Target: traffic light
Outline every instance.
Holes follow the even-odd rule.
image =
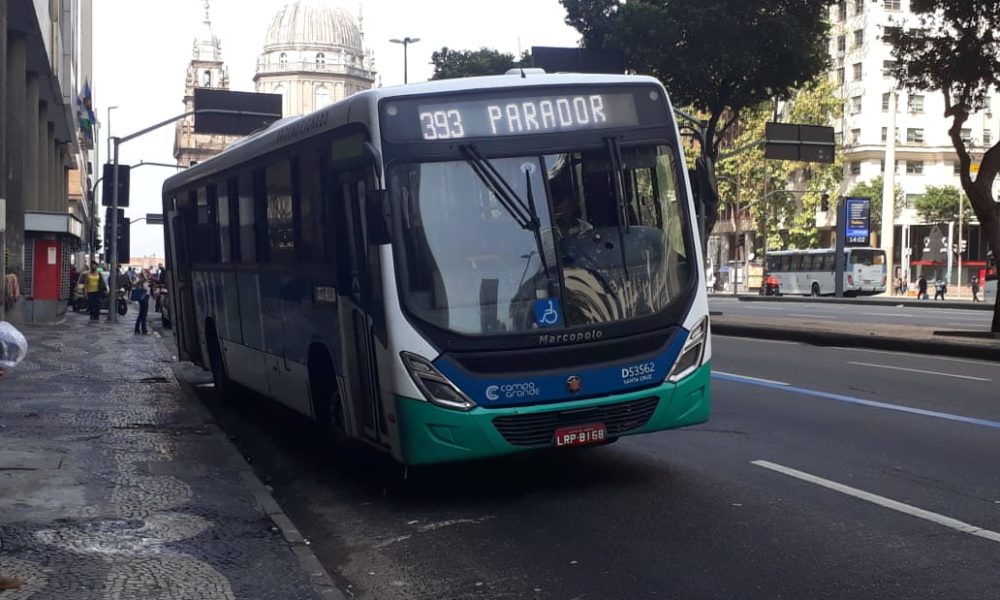
[[[130,259],[130,222],[126,216],[124,209],[119,208],[118,213],[117,247],[118,263],[127,264]],[[110,241],[112,238],[112,208],[107,208],[104,224],[104,239],[109,241],[109,245],[108,249],[110,252]]]

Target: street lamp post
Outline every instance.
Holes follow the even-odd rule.
[[[420,38],[405,37],[401,39],[393,38],[389,42],[403,45],[404,51],[404,84],[408,84],[408,45],[419,42]]]

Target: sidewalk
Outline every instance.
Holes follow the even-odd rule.
[[[793,295],[771,296],[762,296],[758,294],[730,296],[730,298],[735,297],[744,302],[783,303],[781,302],[827,304],[844,304],[884,306],[888,305],[923,308],[936,308],[993,311],[993,302],[980,302],[972,303],[971,299],[950,299],[945,301],[923,300],[918,300],[914,297],[888,296],[854,297],[837,298],[833,297],[815,297]],[[709,299],[726,297],[721,295],[710,295]]]
[[[861,323],[835,323],[818,319],[813,320],[805,319],[795,320],[776,318],[752,317],[714,313],[711,319],[712,332],[719,335],[802,342],[815,345],[867,348],[922,354],[940,355],[983,360],[1000,361],[1000,338],[990,337],[984,332],[943,331],[935,328],[904,325]]]
[[[27,360],[0,382],[0,576],[20,580],[20,588],[0,593],[0,600],[277,599],[297,600],[342,598],[302,538],[197,400],[182,390],[171,371],[171,357],[159,337],[132,335],[133,310],[120,324],[90,323],[85,315],[69,314],[65,325],[23,327],[30,346]]]

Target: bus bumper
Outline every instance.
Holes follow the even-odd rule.
[[[615,435],[632,435],[693,425],[707,421],[710,410],[710,364],[705,364],[697,371],[678,383],[665,383],[655,388],[576,401],[502,409],[477,408],[464,412],[441,408],[425,401],[397,396],[396,403],[403,462],[416,465],[460,461],[500,456],[554,446],[552,439],[536,445],[515,445],[508,442],[493,423],[496,418],[582,409],[605,405],[613,405],[658,397],[656,407],[645,424]]]

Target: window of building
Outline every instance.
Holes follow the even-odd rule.
[[[317,53],[316,58],[316,64],[317,68],[322,69],[325,67],[326,61],[324,53]]]
[[[881,131],[881,142],[885,143],[887,140],[887,128],[882,126]],[[895,141],[899,142],[899,128],[895,128]]]
[[[850,114],[857,114],[861,112],[862,106],[862,96],[853,96],[850,101]]]
[[[852,64],[852,76],[854,81],[860,81],[862,78],[862,62]]]
[[[881,158],[880,165],[880,169],[883,174],[885,171],[885,160]],[[899,160],[895,160],[895,172],[898,173],[899,171]]]
[[[841,0],[837,6],[837,15],[839,20],[845,20],[847,15],[847,9],[846,0]]]
[[[915,208],[918,202],[924,195],[918,194],[906,194],[905,199],[905,206],[908,208]]]
[[[906,163],[906,174],[923,174],[924,170],[924,162],[920,161],[908,160]]]
[[[860,175],[861,171],[861,165],[860,161],[852,161],[849,165],[849,171],[851,175]]]
[[[842,53],[846,51],[846,36],[842,35],[838,35],[836,42],[836,47],[838,52]]]
[[[854,128],[850,130],[850,135],[849,144],[856,144],[860,143],[861,132],[860,128]]]
[[[840,67],[836,69],[836,80],[838,84],[843,84],[845,80],[845,71],[844,67]]]
[[[295,262],[295,213],[293,200],[292,187],[291,165],[289,161],[285,160],[266,169],[266,215],[270,260],[274,262]]]
[[[896,60],[883,60],[883,78],[890,78],[893,76],[893,72],[896,66]]]
[[[901,10],[901,0],[883,0],[885,10],[893,11],[897,11]]]
[[[896,26],[886,26],[883,31],[883,41],[886,43],[891,44],[898,40],[902,33],[902,27]]]
[[[283,52],[279,55],[279,66],[283,67],[287,66],[288,60],[287,54]]]
[[[854,13],[857,15],[863,14],[864,8],[865,0],[854,0]]]
[[[330,90],[324,85],[321,84],[316,87],[314,94],[314,105],[316,109],[324,108],[332,103],[332,99],[330,95]]]
[[[890,97],[890,93],[884,93],[882,96],[882,112],[889,112]]]
[[[908,111],[911,113],[924,113],[924,95],[912,94],[908,98]]]
[[[972,141],[972,132],[971,128],[961,128],[960,136],[963,142],[968,143]]]
[[[919,128],[908,128],[906,135],[906,141],[909,143],[924,143],[924,133],[923,129]]]
[[[985,128],[982,133],[982,141],[985,146],[992,146],[992,132],[989,128]]]
[[[862,48],[864,41],[864,33],[863,29],[858,29],[853,31],[853,48]]]
[[[961,165],[960,161],[953,161],[953,174],[956,175],[961,175],[962,172]]]

